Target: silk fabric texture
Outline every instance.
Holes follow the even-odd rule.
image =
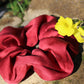
[[[55,17],[46,15],[42,15],[38,17],[37,17],[31,21],[30,20],[29,24],[22,28],[14,28],[10,26],[7,27],[3,29],[0,33],[0,74],[5,81],[9,84],[17,84],[22,81],[25,77],[26,76],[27,78],[31,71],[32,71],[36,72],[42,79],[50,81],[55,80],[61,79],[68,76],[72,73],[74,68],[74,64],[72,59],[78,54],[79,50],[79,44],[75,39],[73,36],[69,37],[64,37],[58,34],[58,33],[55,28],[55,25],[57,21]],[[39,45],[39,46],[37,49],[36,46]]]

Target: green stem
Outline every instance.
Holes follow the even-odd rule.
[[[24,11],[22,7],[18,1],[17,2],[18,6],[19,6],[22,13],[24,14]]]

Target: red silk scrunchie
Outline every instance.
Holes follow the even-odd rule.
[[[25,76],[30,74],[31,70],[31,67],[33,67],[33,69],[42,79],[47,80],[54,80],[61,79],[65,77],[70,75],[73,72],[74,64],[72,60],[72,58],[76,57],[79,51],[79,44],[75,39],[73,36],[69,37],[64,37],[58,34],[58,33],[55,29],[55,25],[57,21],[55,17],[46,15],[42,15],[42,16],[37,17],[34,19],[27,25],[23,28],[19,28],[7,27],[3,29],[0,33],[0,74],[7,83],[8,81],[8,84],[17,84],[25,78]],[[39,46],[37,49],[36,46],[39,45]]]

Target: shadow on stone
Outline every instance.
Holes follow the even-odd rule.
[[[28,69],[28,72],[27,72],[25,77],[24,78],[21,82],[25,80],[34,73],[33,68],[32,66],[29,71]]]
[[[56,18],[57,20],[57,22],[60,17],[54,15],[50,15]]]

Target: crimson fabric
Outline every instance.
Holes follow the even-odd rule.
[[[23,28],[19,28],[7,27],[3,29],[0,33],[0,74],[3,78],[8,84],[17,84],[23,80],[26,75],[31,74],[29,73],[28,72],[32,66],[33,68],[33,69],[42,79],[50,81],[52,80],[56,80],[61,79],[70,75],[73,71],[74,65],[72,59],[78,54],[79,50],[79,45],[78,43],[73,36],[69,37],[64,37],[58,34],[58,33],[55,29],[55,25],[57,21],[55,17],[46,15],[42,15],[38,17],[37,17],[34,19],[27,25]],[[39,45],[39,48],[36,48],[37,44]]]

